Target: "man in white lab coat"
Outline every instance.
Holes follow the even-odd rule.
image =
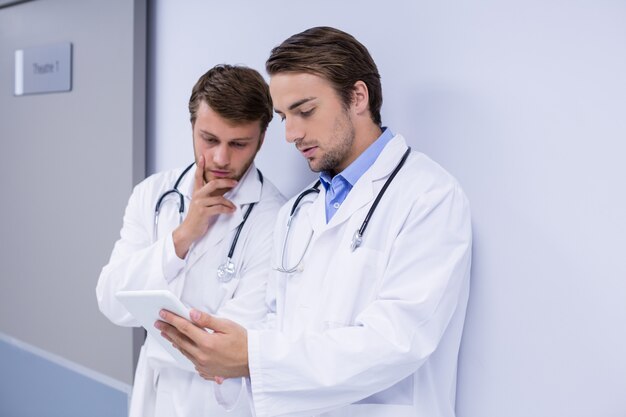
[[[299,149],[313,171],[320,172],[320,186],[289,201],[280,211],[274,235],[274,246],[268,300],[273,313],[268,319],[268,328],[248,330],[233,322],[195,311],[190,315],[195,324],[215,330],[210,335],[186,320],[163,310],[156,328],[195,363],[202,376],[245,377],[256,416],[299,416],[454,417],[457,361],[468,296],[471,255],[471,222],[468,202],[456,179],[422,153],[410,150],[402,136],[381,125],[382,92],[378,70],[367,49],[349,34],[332,28],[318,27],[296,34],[274,49],[266,65],[275,111],[285,124],[286,138]]]
[[[272,117],[272,103],[267,83],[257,71],[239,66],[220,65],[213,68],[201,77],[193,88],[189,103],[195,161],[186,169],[176,169],[153,175],[135,187],[126,209],[120,239],[116,242],[109,263],[103,268],[97,286],[97,297],[100,309],[114,323],[124,326],[140,326],[114,295],[122,290],[168,289],[188,305],[202,311],[233,319],[245,325],[265,318],[265,290],[269,268],[272,233],[276,215],[284,199],[270,181],[257,170],[253,161],[264,139],[265,131]],[[141,350],[131,400],[130,417],[167,416],[249,416],[250,408],[243,399],[230,413],[219,405],[214,394],[215,382],[203,379],[196,373],[185,370],[149,335]],[[230,257],[236,274],[218,278],[217,270]]]

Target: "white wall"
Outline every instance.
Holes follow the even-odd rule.
[[[383,1],[250,2],[156,1],[152,3],[149,118],[150,150],[148,164],[151,171],[182,165],[192,159],[190,130],[186,107],[190,90],[197,77],[216,63],[244,63],[261,71],[271,48],[292,34],[315,25],[332,25],[352,33],[368,47],[381,71],[384,93],[383,122],[405,135],[414,147],[430,155],[460,179],[472,202],[475,236],[472,290],[461,354],[457,408],[459,417],[617,417],[626,415],[626,235],[626,165],[621,160],[626,152],[626,3],[619,1],[495,1],[465,2]],[[261,168],[289,197],[312,178],[298,154],[284,142],[283,128],[276,119],[271,125],[258,162]]]

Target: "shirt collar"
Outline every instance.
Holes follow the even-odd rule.
[[[352,188],[363,174],[371,167],[387,144],[395,136],[390,129],[386,127],[382,127],[382,133],[373,143],[346,168],[340,173],[336,175],[349,183]],[[320,180],[325,189],[328,190],[334,177],[327,171],[322,171],[320,174]]]

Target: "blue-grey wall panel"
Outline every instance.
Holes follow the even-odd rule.
[[[107,382],[105,377],[96,378],[86,375],[79,366],[68,367],[51,356],[41,356],[26,345],[14,342],[4,337],[0,337],[0,416],[21,417],[123,417],[127,416],[129,387],[125,387],[121,383],[116,387]]]

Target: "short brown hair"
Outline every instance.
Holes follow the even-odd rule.
[[[382,105],[382,89],[378,69],[366,47],[349,34],[337,29],[329,27],[314,27],[292,36],[273,49],[266,63],[266,70],[270,76],[285,72],[298,72],[311,73],[322,77],[331,83],[347,108],[352,101],[355,82],[361,80],[367,85],[369,96],[369,108],[373,122],[380,126],[381,122],[380,110]]]
[[[201,76],[194,86],[189,101],[189,110],[191,123],[194,124],[197,117],[197,111],[201,102],[205,102],[214,111],[229,121],[240,122],[260,121],[261,133],[265,131],[273,116],[273,106],[268,85],[261,75],[256,70],[243,66],[217,65]]]

